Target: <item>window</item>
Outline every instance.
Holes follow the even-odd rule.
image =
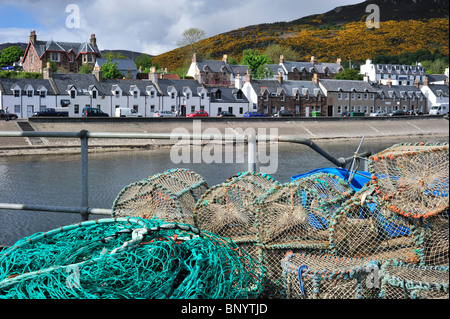
[[[133,109],[137,112],[138,112],[138,105],[133,105]]]
[[[155,105],[151,105],[150,107],[150,111],[153,112],[155,112]]]
[[[76,91],[74,90],[69,91],[71,92],[71,98],[74,99],[75,99],[76,95]]]
[[[92,92],[92,98],[95,99],[97,98],[97,92],[98,91],[94,90]]]
[[[155,97],[155,92],[153,91],[150,92],[150,97],[153,98]]]
[[[88,108],[90,107],[90,104],[86,104],[85,107]]]
[[[351,99],[354,100],[355,100],[356,96],[355,93],[352,93],[351,95]]]
[[[80,105],[76,104],[74,106],[74,112],[75,114],[79,114],[79,106]]]
[[[200,108],[201,111],[204,111],[205,110],[205,106],[203,105],[201,105]]]
[[[285,95],[283,94],[281,94],[281,101],[285,101]]]
[[[116,98],[120,98],[120,91],[115,91],[115,94]]]
[[[20,113],[21,112],[20,107],[20,105],[14,105],[14,113]]]
[[[364,100],[368,100],[368,94],[366,94],[368,93],[364,94]]]
[[[202,101],[205,97],[205,94],[203,92],[201,95],[201,96]]]
[[[237,94],[237,99],[242,99],[243,98],[243,94],[242,91],[238,91]]]
[[[14,97],[20,97],[20,90],[14,90]]]
[[[347,93],[345,93],[345,100],[349,100],[349,94]]]
[[[42,98],[46,98],[46,91],[40,91],[40,97]]]
[[[138,91],[133,91],[133,95],[136,100],[138,97]]]
[[[87,59],[89,63],[93,62],[93,59],[91,54],[88,54],[87,57]]]
[[[190,99],[190,94],[188,93],[187,92],[186,97],[187,100]]]
[[[27,96],[29,97],[33,97],[33,91],[32,90],[28,90],[27,92]]]
[[[342,93],[338,93],[338,99],[341,100],[342,100]]]
[[[171,99],[175,99],[175,93],[171,93]]]
[[[191,113],[194,113],[195,111],[195,106],[192,105],[191,108]]]
[[[358,100],[362,100],[362,94],[358,94]]]
[[[173,106],[172,104],[171,108],[171,112],[175,112],[176,109],[174,104]]]
[[[264,95],[264,100],[267,101],[269,100],[269,94],[266,92]]]
[[[276,107],[272,107],[271,113],[274,114],[276,113]]]
[[[222,112],[222,108],[220,107],[218,107],[218,113]]]
[[[60,53],[54,52],[53,51],[50,55],[50,60],[54,62],[59,62],[60,60]]]
[[[338,106],[337,111],[338,109],[338,114],[342,114],[342,106]]]
[[[306,94],[305,98],[307,102],[308,100],[309,102],[310,96],[309,98],[309,94]]]

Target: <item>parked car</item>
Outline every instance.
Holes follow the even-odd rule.
[[[269,115],[261,113],[260,113],[256,111],[249,111],[244,114],[244,117],[266,117]]]
[[[8,112],[8,118],[11,120],[16,120],[18,117],[18,115],[14,113]],[[4,120],[5,118],[5,112],[4,110],[0,110],[0,119]]]
[[[283,110],[278,112],[273,116],[276,117],[293,117],[293,113],[291,111],[287,110]]]
[[[404,116],[407,114],[402,110],[398,110],[394,111],[390,113],[389,112],[389,116]]]
[[[142,117],[142,114],[137,112],[134,108],[116,108],[116,117]]]
[[[187,117],[209,117],[209,114],[205,111],[198,111],[194,113],[192,113],[187,115]]]
[[[447,105],[441,105],[439,106],[433,106],[430,111],[429,114],[432,115],[444,115],[449,113],[449,106]]]
[[[386,111],[380,110],[372,113],[370,113],[371,118],[372,117],[387,116],[387,115]]]
[[[169,111],[165,110],[160,110],[162,111],[158,111],[154,112],[153,116],[156,117],[176,117],[176,114],[175,116],[174,112]]]
[[[101,110],[97,108],[88,107],[84,107],[82,111],[82,117],[109,117],[109,114],[105,113]]]
[[[228,111],[220,111],[222,112],[218,112],[217,117],[235,117],[237,116]]]
[[[33,116],[38,117],[44,117],[42,116],[51,117],[68,117],[69,115],[70,114],[66,111],[56,111],[56,109],[54,108],[47,108],[42,111],[33,113]]]

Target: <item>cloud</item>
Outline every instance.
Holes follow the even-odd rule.
[[[40,39],[55,39],[69,41],[84,41],[90,38],[90,34],[96,34],[98,44],[101,49],[124,49],[148,53],[154,55],[169,51],[177,47],[176,43],[180,40],[183,31],[191,27],[196,27],[205,31],[208,37],[250,25],[283,21],[291,21],[312,14],[325,12],[339,6],[361,2],[361,0],[318,0],[313,3],[307,0],[249,0],[245,1],[235,0],[130,0],[126,1],[120,0],[65,0],[61,1],[47,0],[2,0],[2,4],[15,5],[20,10],[32,13],[37,24],[35,28]],[[80,29],[70,29],[66,27],[66,19],[69,14],[65,10],[68,4],[76,4],[80,10]],[[30,30],[21,30],[11,26],[10,31],[0,28],[0,43],[15,36],[21,36],[13,42],[27,42]]]

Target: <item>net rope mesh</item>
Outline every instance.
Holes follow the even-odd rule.
[[[268,175],[257,172],[242,172],[211,188],[200,175],[187,169],[174,169],[142,179],[123,188],[113,203],[113,219],[70,226],[21,240],[13,247],[0,250],[0,297],[26,298],[32,296],[58,297],[121,298],[144,296],[154,298],[312,298],[335,299],[378,298],[448,298],[449,236],[449,186],[448,143],[429,144],[397,144],[369,158],[370,181],[357,192],[343,179],[330,173],[316,173],[289,183],[280,183]],[[69,265],[79,265],[86,290],[75,292],[64,288],[62,283]],[[381,266],[380,277],[382,287],[368,288],[366,279],[370,275],[365,269],[374,265]],[[138,245],[134,245],[141,236],[134,233],[138,227],[148,231]]]
[[[370,259],[337,257],[329,255],[319,255],[300,253],[290,253],[282,260],[283,284],[282,294],[288,299],[358,299],[367,298],[369,292],[364,287],[367,275],[366,268],[370,263]]]
[[[173,169],[161,174],[158,174],[126,186],[118,195],[113,204],[113,217],[137,217],[150,218],[157,217],[162,219],[167,222],[181,222],[193,225],[193,211],[196,203],[201,196],[208,188],[206,181],[198,174],[192,171],[185,169]]]
[[[126,298],[141,299],[237,299],[258,298],[263,285],[263,268],[231,241],[208,232],[201,232],[189,225],[179,224],[169,224],[156,219],[151,220],[135,218],[115,218],[85,222],[60,228],[44,233],[40,233],[21,240],[11,247],[0,252],[0,299],[21,299],[25,298],[40,299],[119,299]]]
[[[448,209],[449,205],[449,152],[447,143],[437,144],[404,144],[395,145],[369,158],[369,168],[377,194],[384,199],[389,209],[398,214],[404,215],[405,217],[422,218],[438,214]]]
[[[382,279],[380,296],[384,299],[449,299],[449,266],[423,266],[408,264],[395,260],[390,260],[382,265],[380,274]]]

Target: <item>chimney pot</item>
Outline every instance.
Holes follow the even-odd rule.
[[[37,39],[36,31],[31,31],[30,36],[30,41],[34,44],[36,43]]]

